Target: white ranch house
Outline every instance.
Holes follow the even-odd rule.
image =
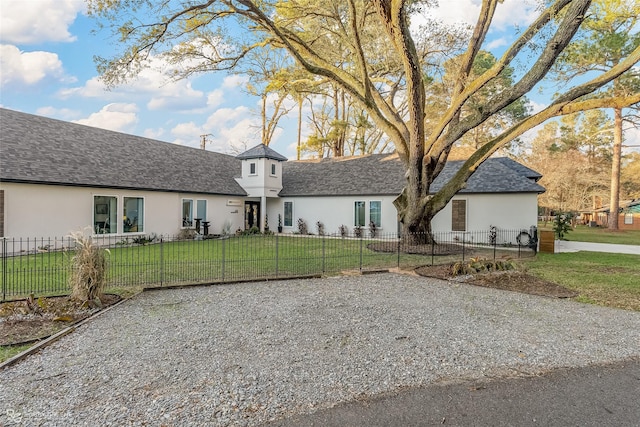
[[[316,160],[290,161],[265,145],[259,145],[238,156],[217,153],[8,110],[0,108],[0,237],[61,237],[89,226],[96,235],[127,236],[151,234],[174,235],[207,221],[209,234],[221,234],[225,228],[231,232],[256,227],[264,231],[266,218],[271,231],[276,231],[280,214],[284,233],[297,232],[298,219],[304,219],[310,232],[316,232],[316,221],[323,222],[325,233],[335,234],[343,224],[351,233],[357,225],[366,230],[372,221],[382,234],[396,234],[399,230],[396,210],[392,203],[404,186],[404,170],[396,154],[386,154]],[[544,190],[537,182],[542,175],[508,158],[491,158],[479,167],[462,190],[433,221],[433,231],[459,231],[488,230],[492,224],[505,229],[526,229],[537,223],[537,196]],[[451,161],[433,186],[434,191],[461,166],[461,162]]]

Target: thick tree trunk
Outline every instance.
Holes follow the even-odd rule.
[[[613,153],[611,179],[610,211],[608,228],[612,230],[618,230],[619,206],[621,156],[622,138],[622,108],[614,108],[614,136]]]

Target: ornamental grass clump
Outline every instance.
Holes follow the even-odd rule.
[[[100,304],[100,297],[103,293],[106,282],[106,277],[108,262],[107,257],[108,249],[104,249],[95,244],[93,240],[90,236],[86,236],[83,232],[75,232],[70,235],[74,239],[76,247],[75,253],[72,258],[72,273],[69,280],[72,298],[84,302],[94,302]]]

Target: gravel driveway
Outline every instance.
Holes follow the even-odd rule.
[[[0,425],[155,425],[252,425],[350,400],[444,380],[535,374],[557,367],[575,367],[609,362],[640,356],[640,313],[606,308],[418,277],[390,273],[385,274],[293,281],[277,281],[146,292],[92,320],[58,342],[0,372]]]

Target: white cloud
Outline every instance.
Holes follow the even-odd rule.
[[[148,128],[143,131],[143,136],[147,138],[160,140],[165,134],[165,130],[162,128],[154,129]]]
[[[172,81],[166,76],[171,70],[169,65],[159,57],[153,57],[136,77],[127,83],[109,90],[99,77],[94,77],[86,82],[84,86],[60,90],[59,95],[63,100],[73,96],[103,99],[113,101],[127,101],[134,97],[141,99],[148,98],[147,107],[150,110],[189,111],[207,107],[209,100],[203,91],[194,89],[190,80],[186,79]]]
[[[434,18],[446,25],[475,25],[481,9],[481,0],[451,0],[447,1],[441,1],[437,7],[431,8],[426,8],[424,13],[429,17]],[[503,30],[507,27],[522,25],[529,25],[538,16],[536,0],[506,0],[497,6],[492,25],[493,29]],[[412,17],[412,27],[415,28],[422,22],[423,17],[419,16]]]
[[[225,88],[235,88],[239,86],[243,86],[247,83],[249,79],[248,76],[240,75],[229,75],[224,78],[222,87]]]
[[[80,116],[81,112],[80,111],[66,108],[56,108],[50,106],[46,107],[41,107],[37,109],[35,113],[38,115],[49,117],[62,119],[63,120],[70,121]]]
[[[84,0],[0,0],[0,39],[8,43],[21,44],[29,44],[47,42],[71,42],[77,38],[68,32],[69,27],[74,21],[78,13],[86,10]]]
[[[507,46],[509,43],[509,39],[508,41],[505,37],[502,37],[495,39],[486,44],[486,49],[488,50],[492,50],[503,46]]]
[[[0,45],[0,84],[3,86],[8,84],[29,85],[34,85],[48,78],[58,79],[62,79],[64,74],[62,64],[57,55],[53,53],[40,51],[28,52],[22,52],[16,46],[8,45]]]
[[[540,103],[530,100],[529,99],[529,103],[532,108],[532,114],[535,114],[543,110],[549,106],[549,104]]]
[[[225,99],[224,97],[224,93],[221,89],[217,89],[212,91],[207,95],[207,106],[210,108],[215,108],[224,103]]]
[[[98,113],[92,113],[88,118],[73,121],[76,123],[110,130],[132,134],[138,121],[137,114],[138,108],[135,104],[127,103],[113,103],[105,106]]]
[[[640,128],[631,128],[625,129],[623,135],[624,139],[623,146],[623,154],[628,153],[632,151],[640,152]]]

